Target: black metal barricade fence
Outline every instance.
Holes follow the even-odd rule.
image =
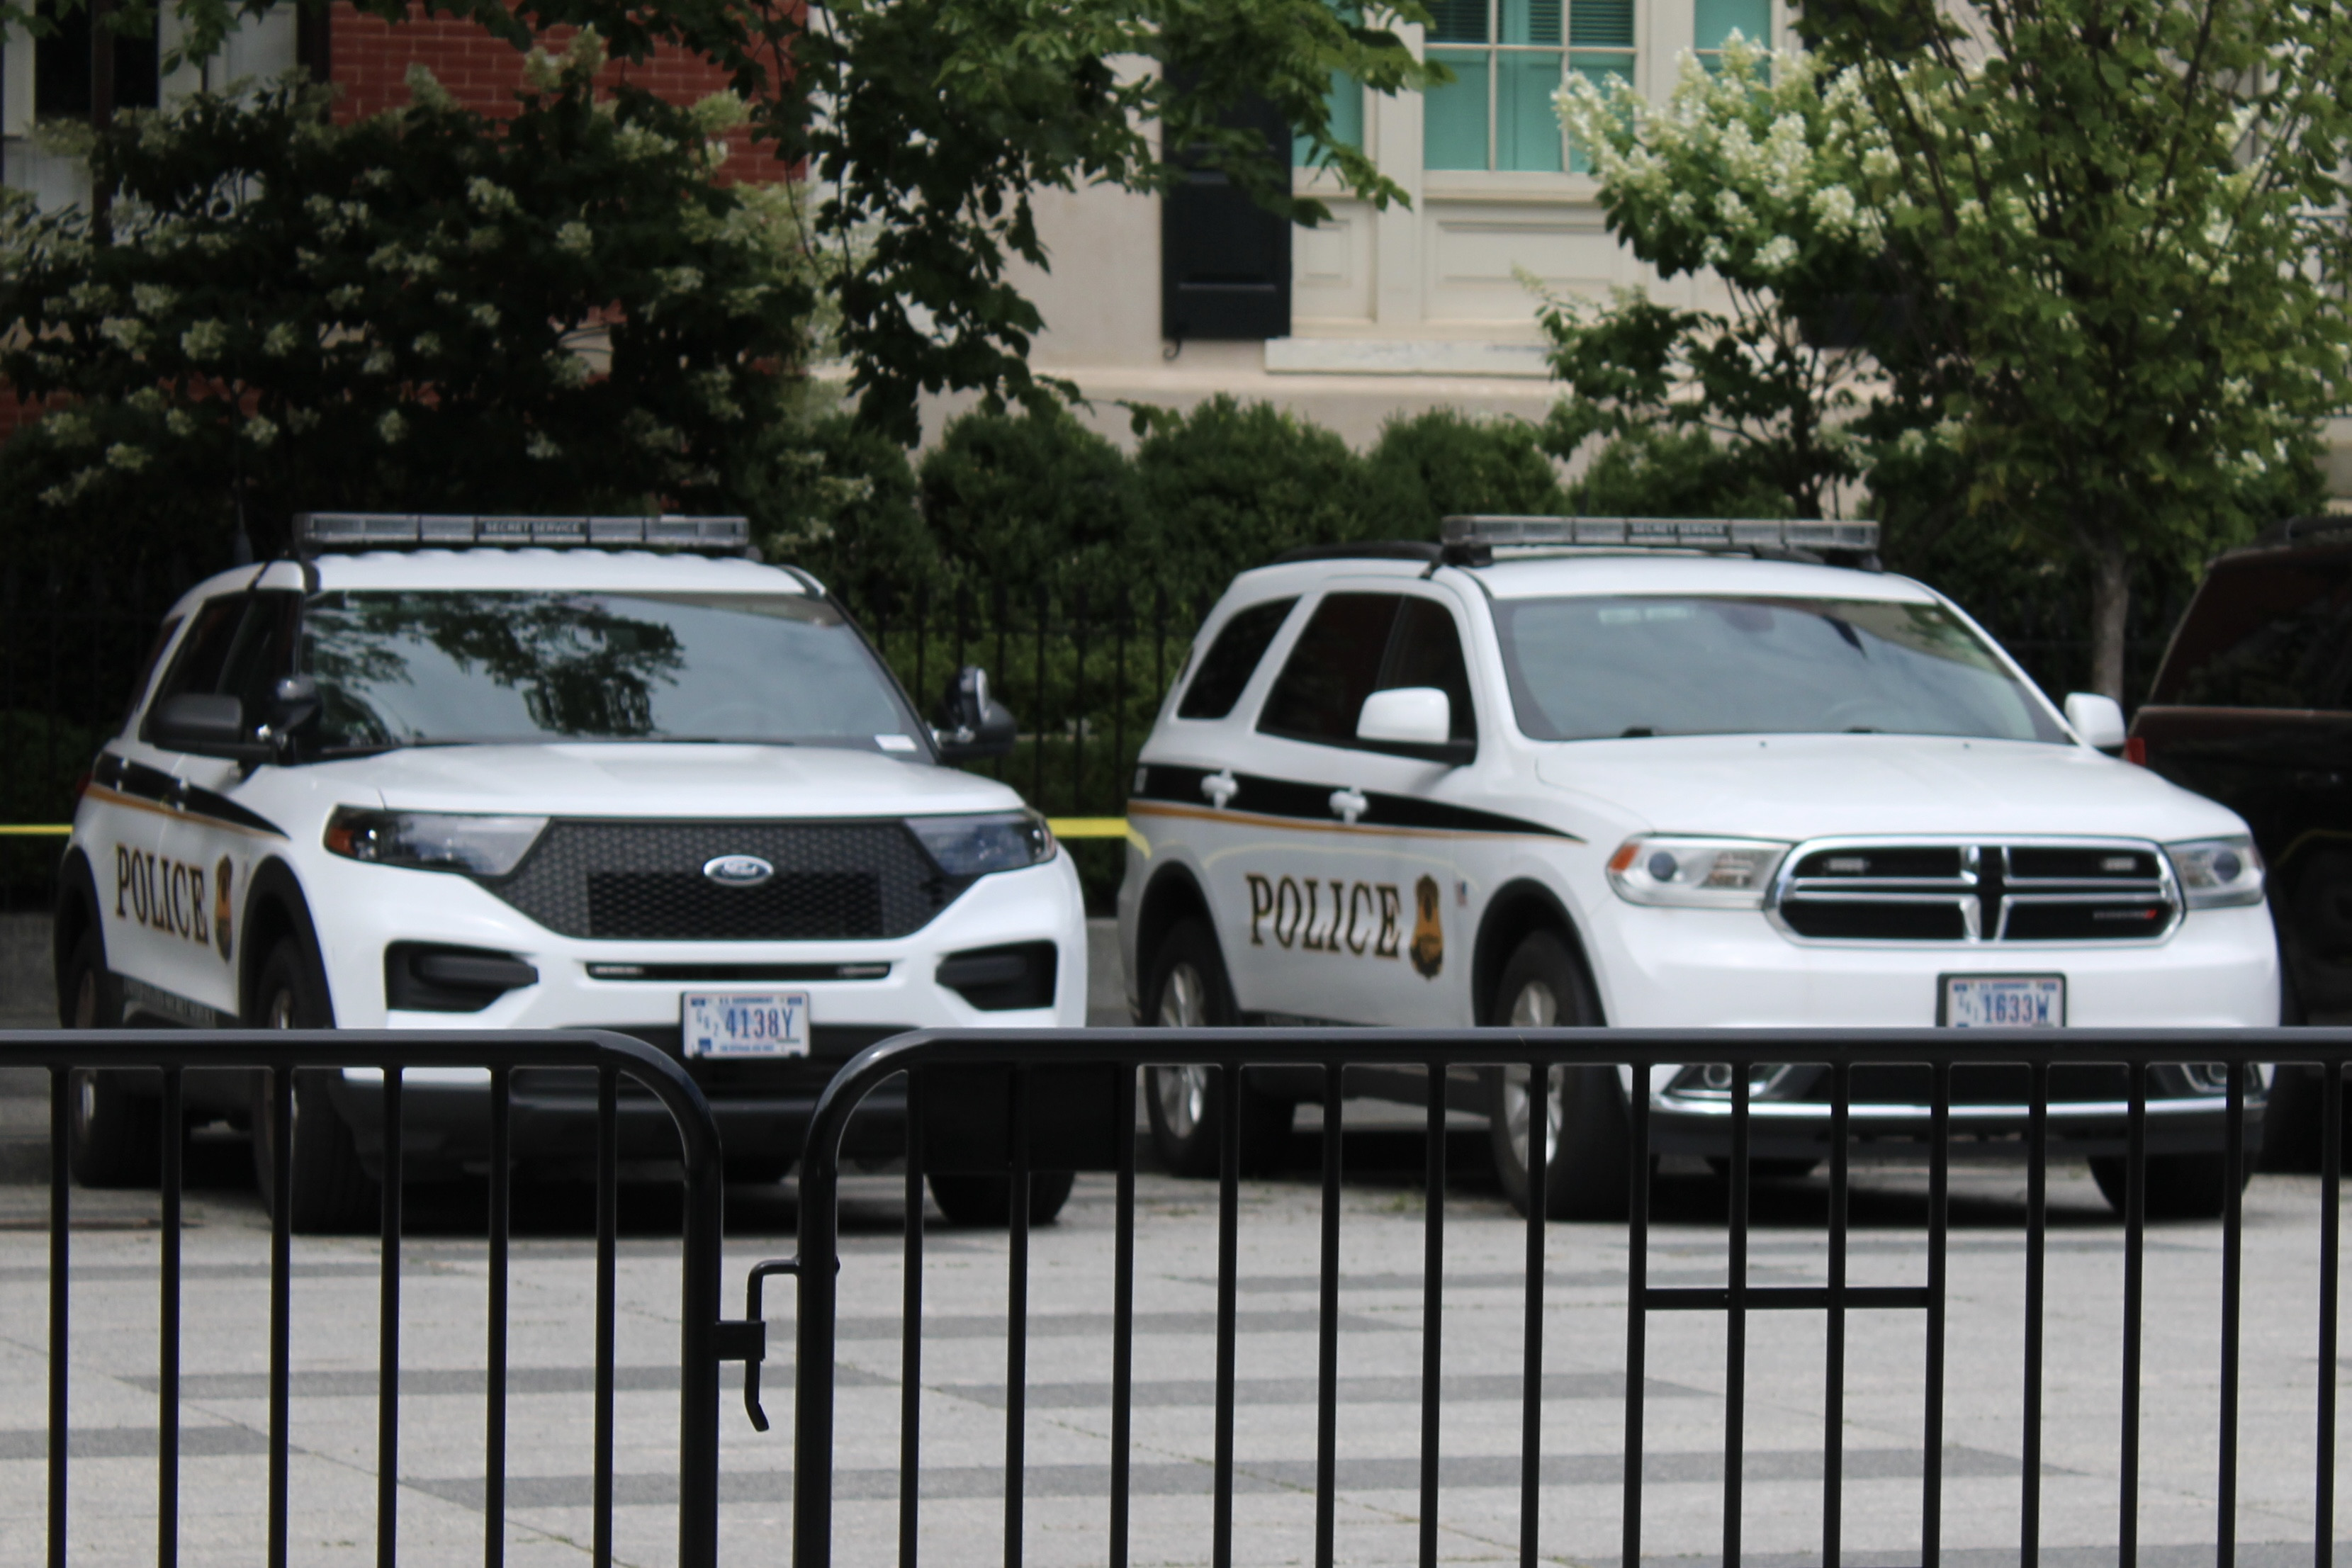
[[[376,1561],[388,1568],[397,1552],[400,1420],[403,1071],[417,1068],[485,1069],[489,1151],[483,1562],[499,1565],[505,1557],[510,1138],[513,1074],[532,1069],[592,1069],[597,1081],[593,1562],[608,1564],[613,1557],[615,1274],[621,1080],[631,1079],[667,1108],[678,1131],[682,1174],[678,1560],[685,1568],[710,1568],[717,1561],[719,1361],[757,1358],[762,1340],[755,1327],[720,1322],[721,1166],[719,1136],[705,1096],[675,1060],[635,1040],[597,1032],[129,1030],[0,1033],[0,1066],[47,1068],[50,1082],[47,1562],[56,1568],[68,1563],[68,1378],[73,1335],[68,1138],[75,1069],[127,1070],[160,1075],[163,1127],[157,1365],[159,1432],[156,1490],[158,1561],[167,1568],[180,1558],[183,1159],[180,1129],[184,1074],[189,1071],[251,1070],[269,1072],[275,1191],[290,1186],[295,1073],[341,1068],[383,1071],[382,1298],[377,1373]],[[272,1568],[288,1563],[292,1248],[288,1204],[276,1205],[269,1257],[267,1557]]]
[[[2122,1568],[2137,1562],[2149,1075],[2161,1063],[2227,1064],[2225,1170],[2242,1172],[2250,1155],[2247,1064],[2317,1061],[2325,1081],[2318,1291],[2311,1316],[2320,1370],[2315,1444],[2315,1568],[2333,1568],[2342,1092],[2352,1030],[2067,1030],[2062,1039],[1963,1036],[1949,1030],[1120,1030],[927,1031],[873,1045],[839,1071],[818,1105],[803,1159],[798,1257],[761,1270],[798,1275],[793,1558],[796,1568],[832,1563],[840,1143],[851,1113],[885,1079],[908,1074],[898,1561],[916,1568],[921,1489],[923,1184],[927,1170],[1005,1173],[1010,1180],[1003,1562],[1022,1563],[1030,1176],[1042,1169],[1116,1172],[1107,1562],[1129,1563],[1135,1315],[1137,1070],[1150,1064],[1208,1063],[1224,1082],[1247,1067],[1319,1068],[1326,1128],[1339,1126],[1344,1069],[1523,1068],[1538,1083],[1558,1065],[1730,1063],[1728,1281],[1722,1288],[1663,1288],[1647,1282],[1652,1131],[1645,1095],[1629,1104],[1630,1274],[1624,1334],[1622,1565],[1642,1561],[1646,1333],[1656,1312],[1717,1313],[1726,1328],[1722,1562],[1739,1563],[1748,1316],[1759,1312],[1822,1313],[1826,1322],[1821,1552],[1825,1568],[1840,1564],[1847,1314],[1917,1312],[1922,1331],[1920,1564],[1939,1568],[1943,1534],[1948,1255],[1954,1067],[2013,1062],[2026,1069],[2027,1238],[2021,1386],[2021,1563],[2033,1568],[2042,1547],[2044,1270],[2053,1066],[2105,1063],[2129,1082],[2115,1110],[2127,1162],[2121,1358],[2120,1482],[2114,1539]],[[1826,1286],[1770,1286],[1748,1281],[1750,1066],[1824,1064],[1831,1072]],[[1853,1074],[1883,1064],[1928,1069],[1926,1284],[1873,1288],[1847,1282]],[[1211,1562],[1233,1563],[1240,1096],[1221,1092]],[[1444,1355],[1445,1096],[1428,1095],[1418,1483],[1419,1561],[1434,1563],[1439,1544],[1441,1373]],[[1322,1139],[1314,1563],[1334,1560],[1341,1138]],[[2227,1180],[2221,1228],[2217,1568],[2235,1563],[2242,1218],[2238,1182]],[[1518,1558],[1539,1561],[1546,1227],[1538,1206],[1525,1225]],[[1528,1190],[1544,1192],[1545,1139],[1529,1137]]]

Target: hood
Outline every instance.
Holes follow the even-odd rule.
[[[1877,735],[1661,737],[1572,743],[1545,748],[1536,770],[1546,784],[1584,798],[1595,807],[1643,820],[1655,831],[1797,840],[1831,835],[1936,834],[2130,836],[2168,841],[2246,832],[2237,815],[2147,770],[2075,745]]]
[[[676,744],[496,745],[414,747],[322,766],[320,772],[349,770],[353,781],[381,794],[383,805],[397,809],[611,818],[864,818],[1008,810],[1022,804],[1014,791],[990,779],[956,770],[843,747]]]

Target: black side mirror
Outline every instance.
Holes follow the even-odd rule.
[[[268,707],[268,725],[273,733],[280,737],[290,736],[315,721],[321,711],[321,705],[315,681],[308,675],[294,675],[279,679],[274,686]]]
[[[1003,757],[1012,751],[1018,727],[1013,713],[989,696],[987,673],[979,666],[964,666],[950,680],[935,718],[934,737],[940,761],[961,763]]]
[[[198,754],[240,758],[267,752],[267,747],[258,747],[246,727],[240,700],[233,695],[184,693],[165,699],[158,707],[149,728],[153,743],[164,749]]]

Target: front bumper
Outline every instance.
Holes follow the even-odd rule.
[[[684,1061],[711,1103],[730,1174],[767,1178],[790,1168],[818,1096],[842,1065],[866,1045],[914,1029],[1079,1027],[1085,1020],[1088,963],[1081,893],[1067,855],[980,880],[918,932],[890,940],[740,943],[590,941],[555,935],[463,878],[338,862],[310,892],[339,1025],[347,1028],[599,1029],[640,1039],[681,1061],[681,996],[688,990],[791,988],[810,994],[812,1051],[805,1059]],[[417,1178],[488,1168],[488,1071],[416,1071],[403,1075],[404,1161]],[[384,953],[394,942],[467,947],[512,956],[532,966],[540,978],[472,1012],[404,1010],[385,1006]],[[530,1069],[513,1074],[510,1131],[515,1159],[526,1165],[565,1166],[594,1160],[596,1088],[593,1071]],[[1057,949],[1053,1005],[992,1011],[936,979],[948,955],[1044,940]],[[597,979],[591,965],[657,965],[669,974],[767,965],[888,967],[870,979]],[[622,1159],[675,1159],[679,1146],[667,1110],[623,1079],[619,1121]],[[383,1147],[381,1074],[352,1069],[331,1090],[370,1168],[379,1169]],[[903,1101],[894,1089],[875,1093],[852,1122],[843,1153],[852,1159],[897,1155],[903,1148]]]

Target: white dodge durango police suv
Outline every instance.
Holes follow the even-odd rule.
[[[1132,1007],[1163,1026],[1309,1020],[1373,1025],[1946,1026],[1960,1029],[2275,1024],[2280,986],[2261,862],[2238,816],[2099,750],[2124,739],[2114,703],[2077,695],[2062,715],[1962,611],[1924,585],[1874,570],[1875,525],[1449,518],[1445,544],[1320,547],[1239,576],[1213,612],[1145,746],[1134,781],[1120,936]],[[1623,1213],[1629,1071],[1564,1070],[1548,1087],[1549,1212]],[[2150,1212],[2219,1209],[2227,1080],[2221,1068],[2164,1069],[2149,1092]],[[1826,1068],[1755,1069],[1751,1148],[1760,1171],[1801,1172],[1822,1157],[1829,1124]],[[2121,1069],[2054,1067],[2051,1126],[2121,1202],[2126,1084]],[[1701,1064],[1655,1069],[1645,1084],[1655,1149],[1721,1158],[1729,1153],[1730,1069]],[[1216,1082],[1203,1069],[1155,1068],[1146,1101],[1161,1156],[1181,1170],[1213,1169]],[[1524,1207],[1529,1096],[1525,1070],[1463,1069],[1447,1087],[1449,1103],[1486,1112],[1504,1186]],[[2026,1070],[1988,1061],[1955,1072],[1953,1125],[1962,1135],[2013,1136],[2026,1121]],[[1856,1069],[1852,1124],[1858,1137],[1916,1137],[1928,1119],[1926,1070]],[[1279,1135],[1320,1079],[1262,1069],[1242,1082],[1245,1152]],[[1365,1079],[1368,1091],[1418,1099],[1426,1086]]]
[[[844,1057],[914,1026],[1081,1024],[1087,980],[1080,889],[1044,821],[1003,785],[940,764],[1003,751],[1013,726],[976,670],[959,674],[943,732],[926,725],[852,622],[812,578],[749,558],[741,519],[318,516],[297,519],[299,557],[212,577],[173,609],[122,733],[104,745],[79,801],[63,865],[54,936],[63,1022],[372,1028],[607,1028],[678,1054],[713,1101],[730,1175],[774,1177],[792,1163],[815,1096]],[[298,1081],[292,1218],[304,1229],[364,1221],[381,1152],[380,1075],[352,1071]],[[86,1182],[136,1182],[153,1169],[159,1137],[152,1082],[93,1072],[76,1084],[70,1155]],[[486,1072],[415,1071],[404,1077],[405,1163],[417,1176],[481,1167],[487,1152]],[[518,1159],[559,1162],[593,1150],[593,1073],[519,1072],[512,1133]],[[675,1152],[665,1114],[649,1096],[623,1101],[624,1156]],[[229,1072],[188,1077],[190,1104],[244,1122],[258,1085]],[[851,1152],[898,1153],[902,1103],[881,1101],[851,1134]],[[1005,1199],[984,1177],[933,1185],[950,1217],[984,1218]]]

